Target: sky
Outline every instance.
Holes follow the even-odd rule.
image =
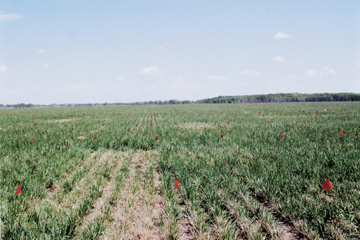
[[[0,104],[28,103],[37,104],[128,102],[156,100],[193,100],[228,95],[243,95],[277,93],[294,93],[351,92],[360,93],[360,1],[315,0],[291,1],[286,0],[186,1],[175,0],[167,1],[154,0],[142,1],[133,0],[125,1],[12,1],[2,0],[0,6]]]

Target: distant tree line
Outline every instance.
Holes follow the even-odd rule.
[[[40,105],[20,103],[18,104],[0,104],[0,108],[21,108],[44,107],[73,107],[96,106],[123,105],[160,105],[183,104],[207,104],[230,103],[269,103],[292,102],[309,102],[342,101],[360,101],[360,94],[352,93],[319,93],[311,94],[289,93],[282,93],[278,94],[251,95],[239,96],[222,96],[194,101],[185,100],[181,101],[177,100],[171,100],[161,101],[161,100],[141,102],[129,103],[97,103],[75,104],[62,104]]]
[[[219,103],[269,103],[290,102],[313,102],[336,101],[360,101],[360,94],[352,93],[326,93],[304,94],[297,93],[287,94],[281,93],[279,94],[252,95],[244,96],[221,96],[213,98],[204,99],[196,101],[196,103],[210,104]]]

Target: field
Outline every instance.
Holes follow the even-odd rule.
[[[241,239],[360,239],[360,103],[345,102],[341,103],[298,103],[207,105],[129,106],[0,110],[1,239]],[[333,187],[326,192],[321,185],[329,177]],[[14,194],[20,183],[22,193]],[[179,188],[174,188],[174,179],[178,179]]]

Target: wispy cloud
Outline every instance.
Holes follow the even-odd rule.
[[[122,82],[127,81],[127,78],[126,78],[122,76],[117,76],[116,79],[117,81]]]
[[[15,13],[9,14],[5,14],[1,12],[0,13],[0,23],[8,21],[20,19],[25,17],[23,16]]]
[[[0,67],[0,71],[1,73],[5,73],[8,69],[8,67],[4,65],[1,65]]]
[[[293,36],[282,32],[279,32],[275,34],[274,37],[276,39],[284,39],[293,38]]]
[[[256,71],[252,70],[245,70],[241,72],[241,74],[250,75],[248,76],[256,77],[260,75],[260,73]]]
[[[158,47],[160,50],[164,50],[166,48],[162,45],[158,45]]]
[[[328,67],[329,66],[324,66],[323,69],[328,73],[334,75],[336,74],[336,71],[335,70]]]
[[[222,76],[214,75],[210,75],[206,78],[209,80],[218,81],[225,81],[226,79],[226,77]]]
[[[272,61],[281,62],[285,61],[286,60],[282,57],[280,56],[277,56],[273,57]]]
[[[154,75],[158,75],[162,74],[162,70],[155,66],[149,66],[151,67],[146,67],[142,70],[140,71],[140,75],[147,75],[149,76]]]
[[[41,54],[45,53],[45,49],[40,49],[39,48],[38,53]]]
[[[307,70],[306,73],[307,76],[310,77],[321,77],[323,76],[323,72],[316,70]]]

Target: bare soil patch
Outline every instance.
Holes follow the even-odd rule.
[[[179,126],[179,128],[184,129],[193,129],[197,130],[208,129],[216,129],[217,127],[215,125],[207,123],[194,122],[192,123],[185,123]]]

